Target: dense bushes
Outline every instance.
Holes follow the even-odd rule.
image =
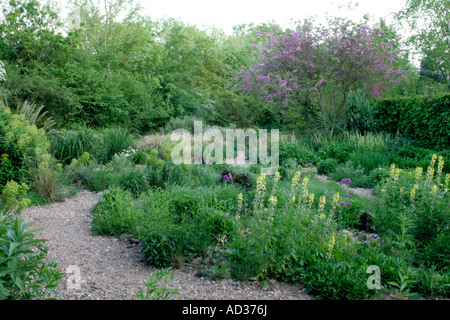
[[[6,108],[0,105],[0,182],[0,188],[5,185],[7,181],[12,180],[23,182],[28,182],[30,179],[29,165],[38,160],[44,155],[48,148],[47,138],[43,130],[38,128],[34,125],[30,125],[25,116],[11,113],[10,109]]]
[[[446,94],[441,96],[431,98],[429,97],[418,96],[401,98],[382,99],[375,102],[374,112],[374,116],[381,130],[395,134],[398,132],[401,136],[408,137],[420,141],[426,147],[430,148],[447,149],[450,147],[449,143],[450,139],[450,95]]]

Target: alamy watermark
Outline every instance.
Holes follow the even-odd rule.
[[[81,285],[83,282],[81,279],[81,271],[79,266],[73,265],[71,265],[66,268],[67,279],[66,281],[67,289],[70,290],[79,290],[81,289]]]
[[[172,150],[171,157],[174,164],[209,164],[252,165],[260,164],[270,166],[261,168],[261,174],[266,175],[273,175],[278,171],[279,163],[279,129],[271,129],[269,142],[267,129],[259,129],[258,132],[253,129],[225,129],[225,140],[221,130],[214,128],[209,128],[203,132],[203,125],[201,121],[194,121],[194,134],[184,129],[179,129],[172,132],[171,139],[174,142],[179,142]],[[209,143],[203,148],[205,142]],[[245,155],[248,149],[248,157]]]
[[[366,283],[368,289],[374,289],[378,290],[381,289],[381,281],[380,283],[381,278],[381,274],[379,266],[373,265],[370,266],[369,265],[366,271],[368,273],[372,275],[370,276],[369,276]]]

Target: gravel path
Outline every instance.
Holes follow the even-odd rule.
[[[48,259],[56,261],[61,271],[66,273],[66,277],[62,279],[60,288],[53,294],[58,300],[77,300],[81,299],[96,300],[125,300],[136,299],[135,295],[140,290],[145,288],[143,283],[155,269],[145,264],[142,260],[139,246],[131,246],[128,242],[112,237],[103,237],[95,236],[90,233],[90,209],[100,198],[98,194],[87,191],[81,191],[73,198],[68,199],[64,202],[51,204],[46,206],[36,206],[25,209],[21,214],[25,221],[33,224],[32,229],[43,229],[35,233],[36,237],[47,239],[46,245],[49,249]],[[191,267],[173,270],[174,277],[168,286],[180,291],[170,299],[179,300],[310,300],[315,298],[305,293],[301,285],[286,285],[279,283],[270,284],[268,288],[264,288],[254,283],[244,283],[231,280],[218,281],[196,276],[196,270]],[[71,286],[69,280],[78,275],[79,288]]]

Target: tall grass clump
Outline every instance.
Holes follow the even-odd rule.
[[[368,175],[372,170],[373,170],[386,165],[389,163],[389,158],[387,154],[381,152],[364,150],[359,152],[354,152],[350,154],[349,159],[355,167],[362,167]]]
[[[121,128],[105,128],[99,132],[100,140],[102,144],[101,152],[98,157],[98,162],[105,163],[111,160],[114,156],[114,155],[129,149],[129,148],[133,146],[133,138],[127,129]]]
[[[128,150],[133,144],[133,138],[128,130],[120,128],[108,128],[97,130],[85,127],[81,127],[69,130],[54,131],[49,134],[51,146],[51,151],[55,158],[65,164],[70,164],[72,160],[80,157],[83,153],[88,152],[98,163],[106,163],[112,160],[115,154]]]
[[[62,162],[64,164],[70,164],[71,161],[80,157],[85,151],[92,155],[96,154],[97,144],[98,138],[92,129],[85,127],[82,127],[70,130],[54,131],[49,133],[50,149],[55,158]]]
[[[344,141],[353,145],[354,149],[357,151],[365,151],[382,152],[386,152],[388,148],[389,144],[392,139],[392,135],[385,133],[380,133],[366,132],[363,134],[357,131],[346,131],[344,135]]]

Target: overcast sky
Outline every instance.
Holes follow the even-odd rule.
[[[195,24],[199,27],[206,26],[214,26],[228,32],[232,31],[232,26],[252,22],[256,23],[274,21],[282,25],[288,24],[292,19],[301,20],[309,16],[316,16],[322,19],[325,15],[347,17],[355,21],[360,20],[365,13],[376,19],[383,17],[387,18],[392,12],[396,12],[404,7],[405,0],[361,0],[357,1],[337,0],[223,0],[141,0],[145,13],[154,19],[167,17],[176,18],[190,24]],[[353,9],[347,9],[351,2]]]

